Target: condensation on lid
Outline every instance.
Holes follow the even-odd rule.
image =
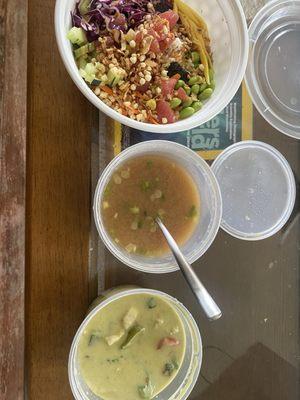
[[[288,220],[294,207],[296,191],[294,175],[288,163],[281,153],[268,144],[256,141],[245,141],[234,144],[222,152],[213,163],[212,168],[218,181],[221,191],[223,206],[223,211],[221,227],[228,233],[238,238],[246,240],[260,240],[271,236],[280,230]]]
[[[257,14],[249,28],[250,49],[249,58],[246,74],[246,83],[252,99],[258,110],[267,121],[278,130],[292,137],[300,139],[300,0],[276,0],[270,2]]]

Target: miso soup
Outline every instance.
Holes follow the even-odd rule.
[[[115,171],[106,187],[101,203],[101,210],[105,227],[107,231],[118,245],[124,248],[130,253],[135,253],[151,257],[163,255],[169,251],[168,246],[154,219],[159,216],[179,245],[184,245],[194,232],[200,213],[200,200],[197,188],[190,175],[185,171],[183,167],[170,158],[152,154],[145,156],[136,157],[124,163],[119,169]]]

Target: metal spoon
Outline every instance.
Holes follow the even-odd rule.
[[[221,311],[213,299],[199,279],[195,273],[191,265],[187,261],[178,246],[174,239],[168,230],[159,217],[157,217],[156,221],[169,245],[174,257],[184,276],[189,285],[208,318],[211,320],[215,320],[219,319],[222,315]]]

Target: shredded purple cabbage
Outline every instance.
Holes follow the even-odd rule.
[[[74,11],[72,14],[72,21],[74,26],[83,28],[86,33],[88,41],[91,42],[97,39],[100,35],[106,31],[118,30],[117,31],[127,32],[130,28],[134,28],[142,22],[145,16],[150,13],[147,5],[152,2],[148,0],[91,0],[89,7],[89,10],[86,14],[82,15],[79,9],[80,2],[77,3]]]

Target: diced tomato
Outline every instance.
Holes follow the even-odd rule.
[[[150,47],[150,51],[151,51],[156,54],[159,54],[161,52],[160,45],[157,39],[154,38],[152,42]]]
[[[157,34],[160,39],[164,39],[169,32],[169,31],[168,27],[166,33],[165,30],[165,25],[162,20],[161,22],[156,22],[153,28]]]
[[[174,41],[174,37],[169,37],[165,39],[164,40],[159,42],[160,49],[161,51],[165,51],[166,49],[170,47],[170,46],[173,42]]]
[[[176,13],[172,10],[169,10],[165,12],[161,14],[160,13],[160,17],[165,19],[168,20],[170,28],[171,29],[175,26],[179,18],[178,14]]]
[[[162,339],[158,342],[157,348],[158,350],[162,348],[162,347],[166,345],[167,346],[176,346],[180,344],[179,340],[173,337],[166,337]]]
[[[149,89],[150,83],[151,82],[147,82],[143,85],[141,85],[137,87],[137,89],[140,93],[144,93]]]
[[[138,31],[135,38],[135,42],[138,44],[141,43],[141,42],[143,38],[143,33],[140,31]]]
[[[180,100],[185,101],[189,99],[189,98],[186,93],[184,89],[181,87],[180,87],[177,92],[177,96]]]
[[[177,75],[175,76],[170,78],[166,80],[162,80],[161,83],[162,94],[165,98],[168,95],[172,95],[174,91],[175,86],[179,78]]]
[[[174,112],[171,108],[169,104],[169,103],[164,100],[159,100],[157,104],[157,113],[159,121],[162,123],[162,119],[165,118],[167,119],[168,123],[172,123],[175,122],[175,116]]]

